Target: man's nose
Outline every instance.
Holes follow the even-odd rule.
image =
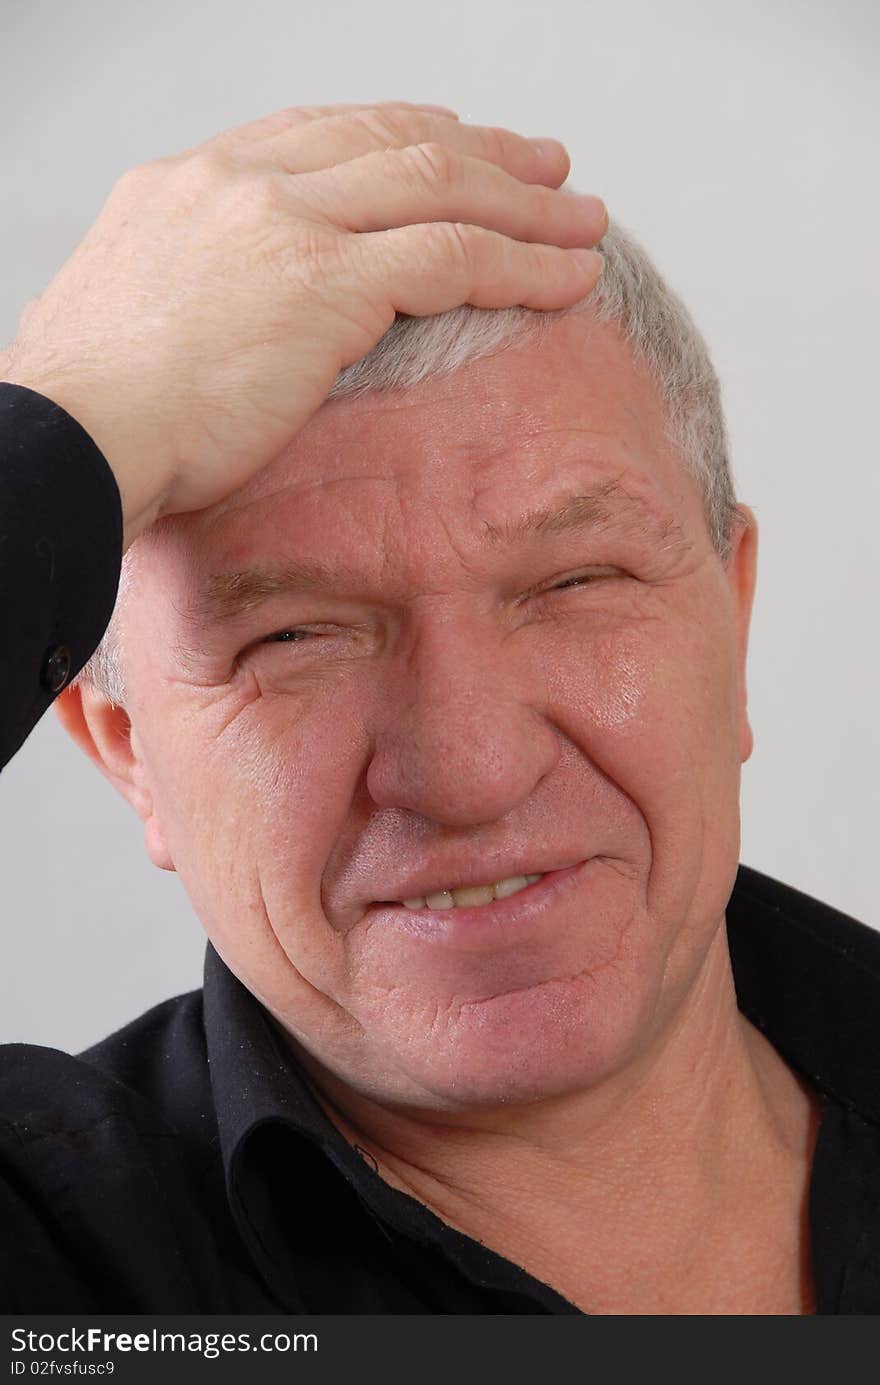
[[[430,630],[423,628],[383,688],[374,726],[374,750],[367,774],[367,789],[377,806],[400,808],[448,825],[469,826],[495,822],[524,802],[560,757],[560,740],[543,710],[547,684],[536,661],[528,662],[524,645],[511,633],[488,632],[484,622],[447,620]]]

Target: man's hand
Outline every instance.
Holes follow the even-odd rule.
[[[387,104],[289,109],[231,131],[180,155],[158,159],[123,174],[90,232],[41,297],[27,306],[18,337],[0,365],[1,378],[30,387],[57,401],[89,431],[114,470],[122,495],[127,544],[156,517],[215,504],[274,458],[325,399],[340,369],[366,355],[390,326],[397,311],[420,317],[467,303],[490,308],[520,304],[546,310],[568,306],[589,292],[601,273],[601,256],[587,250],[603,235],[608,219],[601,201],[558,191],[570,168],[566,151],[557,141],[534,142],[503,129],[465,125],[443,108]]]

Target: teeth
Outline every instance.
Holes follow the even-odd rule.
[[[459,907],[471,907],[491,902],[494,897],[494,891],[491,886],[460,888],[452,892],[445,891],[437,895],[427,896],[427,902],[429,908],[439,908],[450,907],[454,904]]]
[[[495,885],[494,890],[496,899],[507,897],[526,887],[528,883],[527,877],[522,876],[509,878]]]
[[[437,910],[448,909],[455,907],[471,907],[484,904],[513,895],[541,878],[541,873],[524,876],[509,877],[493,885],[481,886],[439,891],[424,897],[418,897],[402,900],[403,905],[410,909],[420,909],[426,907]]]
[[[454,907],[455,901],[453,893],[449,891],[441,891],[425,897],[427,907],[434,909],[448,909]]]

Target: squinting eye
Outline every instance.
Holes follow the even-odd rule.
[[[592,576],[581,576],[567,579],[555,585],[551,590],[561,590],[595,580]]]
[[[598,581],[619,575],[615,569],[610,571],[577,575],[566,579],[552,586],[547,590],[554,591],[563,590],[580,585],[592,584]]]
[[[288,630],[282,630],[267,637],[262,643],[283,642],[299,642],[311,637],[311,633],[302,629],[295,628]]]

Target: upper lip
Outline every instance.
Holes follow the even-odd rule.
[[[552,856],[531,852],[527,850],[501,858],[483,857],[477,862],[451,861],[448,867],[439,868],[435,866],[403,878],[389,887],[388,893],[374,903],[387,903],[422,897],[448,889],[460,889],[496,883],[510,877],[549,873],[579,864],[587,856],[572,854],[564,858],[557,852]]]

